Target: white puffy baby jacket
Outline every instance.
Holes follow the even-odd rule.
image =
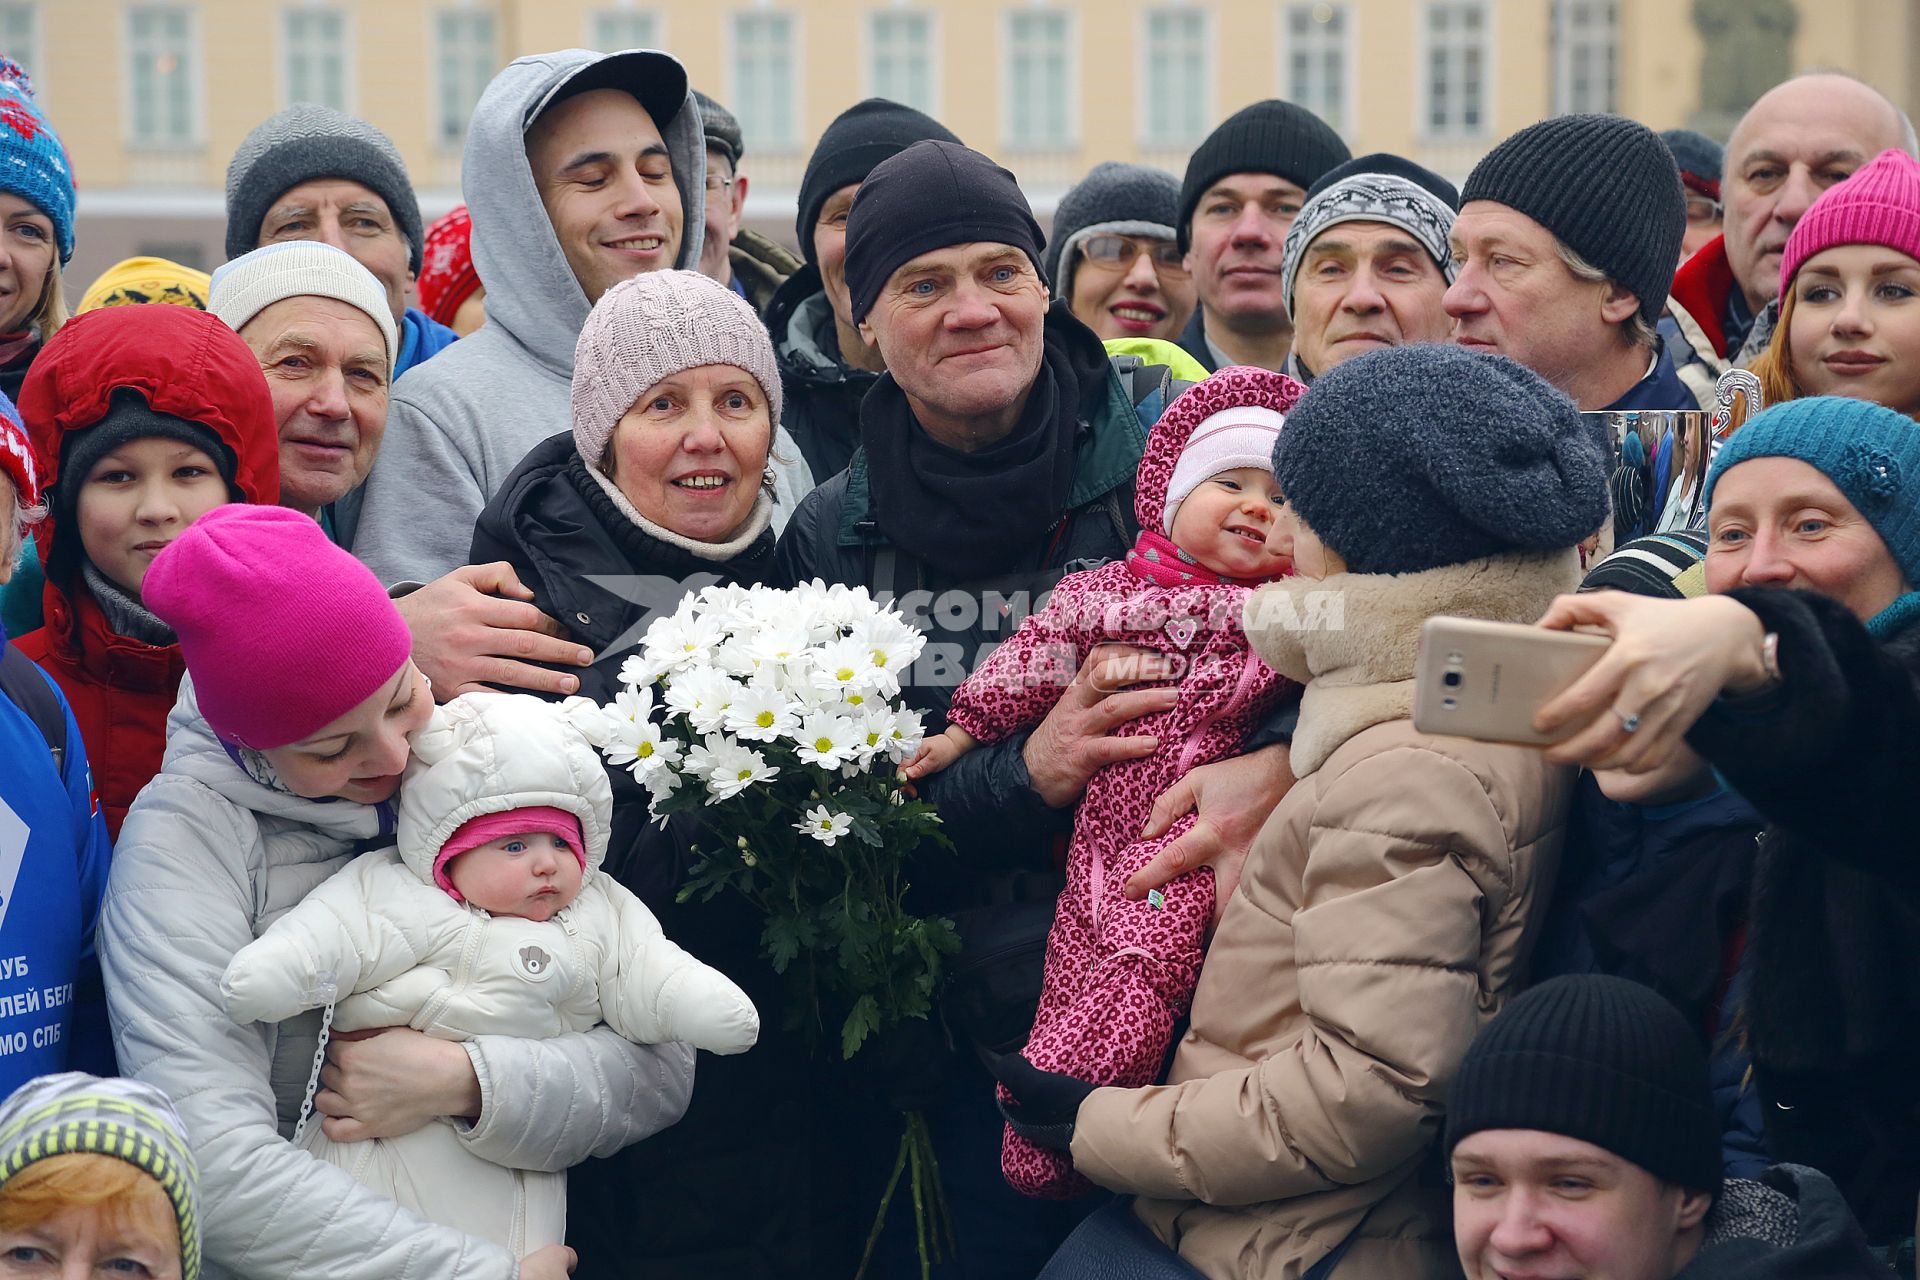
[[[639,1044],[678,1041],[721,1054],[743,1052],[758,1039],[758,1015],[743,990],[666,939],[655,917],[633,893],[600,870],[609,839],[612,793],[596,751],[553,705],[526,695],[475,692],[439,707],[417,735],[399,797],[398,847],[363,854],[318,887],[230,961],[220,987],[229,1014],[238,1022],[274,1022],[337,999],[334,1025],[340,1031],[405,1025],[454,1041],[488,1033],[543,1038],[601,1023]],[[564,1235],[564,1175],[507,1170],[471,1155],[443,1123],[402,1138],[339,1146],[330,1142],[311,1124],[305,1146],[425,1216],[527,1253]],[[583,885],[576,899],[546,923],[495,915],[454,899],[432,881],[434,857],[459,826],[477,816],[529,807],[556,807],[579,817],[586,847]]]

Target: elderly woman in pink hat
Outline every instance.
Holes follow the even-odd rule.
[[[169,723],[166,764],[129,811],[102,911],[99,946],[122,1070],[166,1090],[179,1104],[203,1172],[205,1252],[215,1267],[243,1275],[323,1275],[342,1280],[420,1276],[550,1280],[571,1270],[572,1252],[557,1244],[519,1259],[500,1246],[419,1220],[286,1140],[312,1099],[315,1123],[334,1142],[395,1136],[450,1116],[476,1155],[509,1167],[552,1170],[616,1150],[675,1121],[691,1094],[691,1052],[680,1045],[637,1047],[603,1028],[543,1041],[489,1036],[452,1044],[401,1027],[329,1044],[326,1067],[314,1075],[319,1020],[311,1014],[272,1026],[233,1024],[221,1005],[219,978],[233,954],[358,852],[389,840],[409,736],[426,722],[432,692],[410,658],[408,629],[372,573],[328,541],[314,521],[279,507],[229,506],[205,515],[154,560],[142,589],[146,604],[177,633],[188,673]]]

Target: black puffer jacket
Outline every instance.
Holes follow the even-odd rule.
[[[776,350],[783,384],[783,424],[798,445],[816,481],[824,481],[845,470],[859,441],[859,407],[867,391],[878,381],[879,374],[847,365],[841,357],[832,309],[815,266],[804,265],[781,285],[766,308],[765,319]]]
[[[1754,588],[1732,593],[1779,636],[1778,661],[1787,678],[1776,692],[1742,704],[1717,703],[1692,730],[1688,739],[1768,821],[1756,858],[1748,951],[1753,974],[1747,1015],[1770,1152],[1776,1160],[1819,1167],[1839,1185],[1870,1240],[1879,1245],[1911,1234],[1920,1186],[1920,1095],[1912,1085],[1913,1065],[1920,1060],[1920,830],[1911,790],[1920,774],[1920,625],[1877,639],[1840,603],[1810,593]]]
[[[738,982],[762,1010],[763,1038],[750,1053],[731,1057],[701,1056],[692,1105],[678,1125],[611,1158],[578,1166],[569,1178],[569,1243],[580,1252],[582,1275],[721,1278],[819,1274],[821,1225],[840,1211],[837,1200],[813,1173],[814,1152],[831,1141],[812,1102],[811,1067],[798,1039],[782,1028],[783,984],[759,953],[759,920],[748,906],[728,896],[703,903],[676,903],[694,827],[680,821],[663,831],[648,824],[645,794],[624,770],[609,770],[616,794],[609,871],[644,899],[670,937]],[[651,611],[672,610],[683,593],[717,580],[750,584],[771,580],[774,538],[766,532],[736,559],[716,564],[650,536],[625,518],[586,469],[568,433],[544,441],[518,466],[480,516],[471,551],[474,564],[505,559],[534,594],[535,605],[568,626],[577,640],[605,656],[582,675],[581,694],[604,703],[619,689],[618,670]],[[620,596],[594,583],[594,579],[628,579]]]

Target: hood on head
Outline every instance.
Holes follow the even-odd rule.
[[[1186,389],[1171,402],[1150,432],[1137,475],[1135,490],[1136,515],[1142,529],[1160,530],[1170,483],[1179,458],[1196,427],[1214,414],[1231,407],[1255,405],[1286,415],[1306,391],[1306,386],[1291,377],[1252,367],[1228,366]]]
[[[525,131],[555,96],[582,72],[611,63],[593,77],[610,76],[622,60],[654,62],[662,73],[676,74],[681,106],[661,128],[683,207],[682,239],[675,267],[690,269],[699,263],[704,223],[706,145],[697,106],[686,91],[684,70],[669,54],[638,50],[609,55],[577,48],[518,58],[492,79],[474,109],[463,157],[463,192],[472,222],[471,250],[474,266],[487,294],[487,323],[500,326],[520,345],[562,376],[571,377],[576,340],[591,305],[571,271],[541,200],[526,154]]]
[[[475,817],[524,808],[549,807],[563,810],[579,818],[585,842],[585,864],[589,874],[604,862],[610,837],[612,791],[598,753],[555,705],[526,694],[469,693],[435,708],[427,725],[415,735],[399,798],[398,836],[400,853],[410,869],[428,884],[434,883],[433,866],[439,851],[459,827]]]

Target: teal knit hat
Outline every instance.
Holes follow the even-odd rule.
[[[0,1107],[0,1186],[35,1162],[65,1154],[96,1154],[124,1160],[153,1178],[167,1194],[174,1208],[181,1246],[183,1280],[197,1280],[201,1265],[201,1241],[197,1227],[197,1166],[186,1139],[184,1126],[167,1097],[152,1086],[127,1078],[102,1079],[78,1071],[36,1078],[21,1086]]]
[[[1920,584],[1920,423],[1892,409],[1866,400],[1822,395],[1772,406],[1743,424],[1722,446],[1709,471],[1704,492],[1710,513],[1715,484],[1731,467],[1755,458],[1782,457],[1800,460],[1824,474],[1875,529],[1910,584]]]

